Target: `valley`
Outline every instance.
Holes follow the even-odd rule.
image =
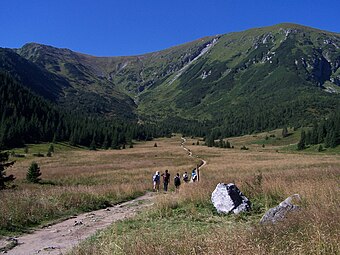
[[[0,48],[0,150],[1,154],[0,205],[0,251],[21,255],[30,243],[30,254],[58,254],[67,252],[72,255],[101,254],[340,254],[339,184],[340,170],[340,34],[291,23],[283,23],[272,26],[210,36],[162,50],[134,56],[97,57],[63,48],[28,42],[19,49]],[[251,202],[251,211],[237,215],[220,215],[211,203],[211,194],[217,183],[235,183]],[[169,170],[172,180],[176,173],[190,172],[195,166],[202,164],[199,183],[183,183],[177,193],[171,180],[169,192],[152,192],[152,177],[155,172]],[[299,194],[302,199],[296,202],[300,209],[275,225],[260,225],[259,221],[264,213],[292,194]],[[31,183],[27,177],[28,170],[34,161],[42,172],[41,180]],[[6,183],[2,180],[13,174],[16,180]],[[41,241],[46,237],[57,242]]]
[[[180,192],[176,194],[172,185],[169,194],[157,194],[153,199],[154,204],[141,212],[133,219],[120,221],[81,244],[70,254],[135,254],[156,252],[166,254],[173,250],[180,254],[187,254],[194,250],[201,254],[216,253],[229,248],[235,253],[258,254],[265,250],[267,254],[273,254],[285,247],[291,252],[310,253],[318,249],[328,253],[339,251],[337,225],[339,221],[338,199],[336,187],[339,176],[340,159],[338,153],[334,155],[334,150],[319,152],[315,149],[298,154],[295,148],[291,148],[292,144],[296,144],[298,137],[295,133],[286,138],[280,137],[281,129],[249,136],[236,137],[229,140],[235,149],[212,148],[196,144],[199,138],[188,138],[185,145],[195,157],[188,157],[188,152],[182,149],[180,136],[157,139],[153,141],[137,143],[134,148],[123,150],[101,150],[93,152],[82,149],[56,145],[55,154],[50,158],[33,159],[31,154],[17,162],[8,172],[16,176],[17,189],[2,191],[1,210],[1,224],[2,234],[25,231],[36,228],[40,225],[50,226],[47,231],[55,229],[50,222],[77,214],[83,211],[87,212],[137,197],[152,189],[151,175],[157,170],[162,172],[168,168],[172,176],[177,172],[190,171],[198,162],[201,157],[208,163],[202,168],[200,182],[181,186]],[[211,204],[210,199],[211,192],[219,182],[234,182],[252,202],[252,211],[248,214],[237,216],[225,216],[217,214]],[[293,193],[298,193],[302,196],[301,211],[279,225],[281,229],[259,226],[258,222],[265,210],[275,205]],[[41,184],[26,184],[24,179],[27,168],[32,159],[37,160],[43,174]],[[87,221],[81,226],[72,226],[70,219],[70,228],[86,229]],[[33,144],[29,149],[33,152],[44,149]],[[279,240],[269,238],[274,233],[283,237]],[[162,242],[170,239],[174,241],[164,246]],[[246,246],[238,245],[239,237]],[[244,144],[249,150],[239,150]],[[223,237],[224,242],[218,241],[217,236]],[[308,246],[303,236],[308,236]],[[265,148],[261,145],[266,140]],[[54,252],[47,249],[43,252]],[[304,235],[300,236],[302,230]]]

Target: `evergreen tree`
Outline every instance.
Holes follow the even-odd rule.
[[[96,150],[96,143],[95,138],[94,136],[90,145],[90,150]]]
[[[206,141],[206,145],[209,147],[211,147],[215,146],[215,143],[214,138],[212,134],[211,134],[207,137]]]
[[[116,128],[113,133],[111,145],[112,150],[113,149],[117,149],[119,148],[118,144],[119,146],[118,141],[118,131]]]
[[[300,141],[298,143],[297,148],[298,150],[302,150],[305,149],[306,145],[305,141],[306,137],[306,134],[304,130],[302,130],[301,133]]]
[[[317,144],[319,143],[318,138],[318,124],[315,122],[313,125],[313,126],[310,136],[310,144]]]
[[[41,176],[40,168],[36,162],[32,162],[29,168],[26,176],[26,180],[29,182],[33,183],[37,183],[42,179],[38,178]]]
[[[311,142],[312,136],[311,131],[307,131],[305,138],[305,144],[308,145],[313,143]]]
[[[102,148],[106,150],[109,148],[108,137],[106,133],[104,140],[103,145],[102,143]]]
[[[289,133],[288,134],[288,130],[286,126],[285,126],[282,131],[282,136],[283,138],[287,137]]]
[[[326,148],[330,147],[333,148],[337,146],[336,138],[334,130],[330,130],[327,134],[325,140],[325,146]]]
[[[6,187],[6,183],[14,180],[16,178],[12,175],[6,176],[5,170],[9,167],[13,165],[16,162],[12,161],[13,162],[7,162],[9,157],[9,156],[8,152],[1,152],[0,150],[0,190],[5,188]]]
[[[52,144],[51,143],[48,149],[48,153],[51,153],[49,154],[54,153],[54,145]]]
[[[317,143],[323,143],[326,135],[325,134],[325,124],[326,123],[322,122],[318,125],[317,130],[317,134],[318,138],[317,139]]]
[[[224,142],[222,138],[219,140],[218,147],[223,148],[224,148]]]

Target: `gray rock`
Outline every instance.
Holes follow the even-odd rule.
[[[237,187],[236,185],[232,183],[226,184],[223,183],[219,183],[216,187],[212,194],[211,199],[212,202],[218,213],[226,213],[224,214],[232,213],[237,214],[241,212],[245,212],[250,210],[250,202],[242,193]]]
[[[299,206],[292,204],[292,199],[294,198],[298,198],[296,199],[301,200],[299,194],[295,194],[287,198],[277,206],[268,210],[263,216],[260,221],[261,224],[268,223],[276,223],[277,221],[281,221],[285,218],[287,213],[290,212],[295,211],[299,209]]]

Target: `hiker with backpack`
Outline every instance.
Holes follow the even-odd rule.
[[[183,175],[183,180],[186,184],[187,183],[189,182],[189,178],[187,173],[186,171]]]
[[[180,174],[178,172],[174,178],[175,191],[178,192],[179,188],[181,184]]]
[[[192,181],[195,182],[197,181],[197,176],[196,169],[193,169],[192,172]]]
[[[157,172],[153,175],[153,189],[154,193],[155,191],[159,192],[160,182],[160,175],[159,171],[155,171]]]
[[[168,189],[168,185],[170,182],[170,174],[167,169],[166,171],[165,169],[165,173],[162,174],[163,178],[164,190],[166,193]]]

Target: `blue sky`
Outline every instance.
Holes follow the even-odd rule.
[[[340,33],[340,0],[334,0],[271,0],[256,1],[228,0],[166,0],[120,0],[59,0],[55,1],[47,0],[2,0],[0,12],[0,47],[18,48],[28,42],[35,42],[70,49],[76,51],[98,56],[134,55],[163,49],[200,38],[204,36],[233,32],[255,27],[267,26],[285,22],[291,22]]]

